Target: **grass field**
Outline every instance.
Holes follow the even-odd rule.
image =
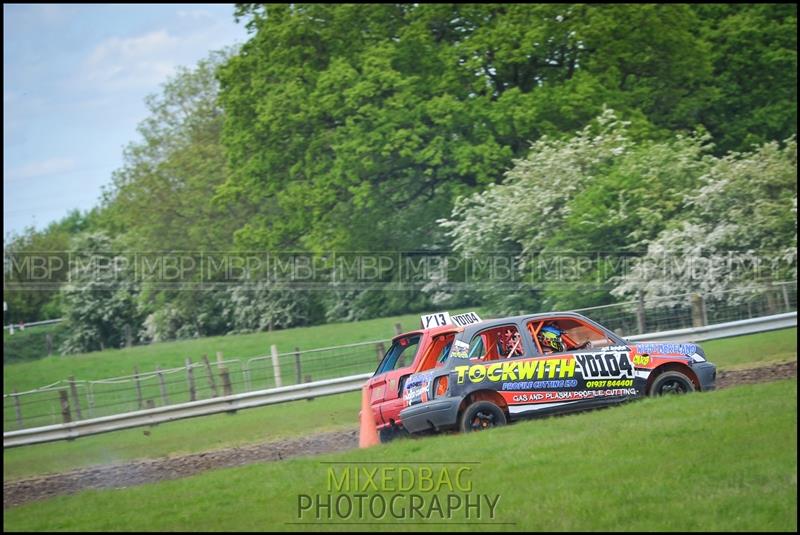
[[[112,491],[90,491],[5,510],[4,530],[195,531],[224,530],[376,530],[379,526],[357,522],[384,522],[390,529],[581,531],[797,531],[797,400],[796,379],[689,396],[649,399],[610,409],[519,424],[475,435],[452,435],[396,442],[385,446],[314,458],[260,464],[208,472],[194,477]],[[426,467],[438,475],[446,465],[454,482],[457,468],[469,468],[455,492],[430,493],[417,482],[410,492],[381,492],[386,501],[397,495],[396,519],[380,515],[380,507],[363,515],[352,512],[346,523],[334,512],[331,521],[321,509],[324,526],[295,523],[316,522],[313,511],[298,514],[299,494],[341,497],[353,505],[360,490],[353,485],[342,491],[329,489],[328,470],[335,470],[339,478],[345,469],[394,468],[396,476],[402,467]],[[442,523],[443,514],[430,510],[434,494],[445,501],[445,494],[498,499],[492,519],[486,506],[466,523],[464,508],[449,511],[452,517]],[[419,495],[422,505],[411,519],[409,494]],[[396,488],[399,480],[392,482],[379,474],[376,480],[382,488]],[[437,523],[425,525],[403,523],[424,522],[419,513]],[[365,493],[368,500],[377,493],[369,487]]]
[[[67,331],[66,324],[62,323],[37,326],[22,330],[17,329],[12,336],[8,330],[3,329],[3,361],[4,365],[18,362],[35,360],[47,356],[47,336],[51,337],[51,353],[56,353],[60,345],[66,337]]]
[[[313,432],[347,427],[356,425],[360,399],[359,393],[350,393],[308,401],[293,402],[261,408],[241,411],[235,415],[222,414],[163,424],[149,429],[150,435],[144,435],[142,428],[86,437],[74,441],[43,444],[4,450],[4,480],[45,473],[60,472],[76,468],[140,458],[153,458],[197,452],[291,436],[299,436]],[[785,330],[707,342],[703,344],[709,359],[723,369],[727,369],[796,359],[796,329]]]

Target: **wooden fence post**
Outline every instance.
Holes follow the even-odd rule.
[[[138,366],[134,366],[134,378],[136,387],[137,401],[138,409],[141,410],[144,408],[143,398],[142,393],[140,380]]]
[[[87,394],[88,414],[90,418],[94,416],[94,410],[95,404],[93,392],[92,383],[87,381]]]
[[[161,370],[160,366],[157,365],[156,369],[159,381],[160,391],[162,403],[164,405],[168,405],[169,403],[168,395],[165,381],[164,376]]]
[[[701,296],[695,293],[690,296],[691,307],[692,325],[694,327],[700,327],[704,326],[703,300]]]
[[[276,387],[281,387],[282,385],[280,366],[278,352],[277,348],[274,343],[271,347],[271,352],[275,384]]]
[[[379,365],[380,363],[383,358],[386,351],[383,343],[381,342],[380,342],[376,344],[376,349],[377,361]]]
[[[777,313],[778,309],[778,301],[775,294],[773,290],[773,285],[769,282],[766,297],[767,295],[767,310],[768,314],[772,315]]]
[[[190,401],[196,401],[196,395],[195,386],[192,367],[192,362],[190,357],[187,357],[185,361],[187,373],[187,378],[189,390]]]
[[[77,417],[78,421],[82,419],[81,408],[74,376],[69,376],[68,381],[73,404],[74,404]]]
[[[48,356],[52,355],[53,345],[53,340],[52,333],[47,333],[45,337],[46,343],[47,354]]]
[[[13,393],[14,402],[15,408],[15,413],[17,425],[20,430],[23,426],[23,420],[22,416],[21,409],[18,392],[16,388],[14,388]]]
[[[209,386],[210,386],[212,397],[218,397],[218,392],[216,384],[209,360],[205,353],[202,358],[204,362],[207,373]]]
[[[229,396],[233,394],[232,386],[228,369],[224,367],[222,367],[219,372],[221,377],[223,387],[223,391],[225,396]]]
[[[295,347],[295,351],[294,356],[295,356],[296,378],[296,384],[301,384],[302,380],[301,365],[301,356],[298,347]]]
[[[69,402],[67,391],[64,388],[59,391],[59,396],[60,400],[62,417],[63,423],[71,423],[71,418]]]
[[[401,323],[395,323],[394,327],[395,329],[395,334],[398,335],[402,334],[402,332],[403,332]]]
[[[130,324],[126,324],[124,329],[125,333],[126,343],[126,347],[128,348],[132,347],[133,343],[132,330]]]

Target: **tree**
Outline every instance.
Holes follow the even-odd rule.
[[[61,353],[72,353],[94,351],[114,347],[123,347],[127,342],[128,335],[134,342],[143,318],[136,299],[137,289],[127,272],[128,264],[126,260],[112,253],[112,240],[106,235],[99,232],[80,235],[73,239],[71,251],[73,260],[69,280],[62,290],[68,334],[61,347]]]
[[[62,311],[59,288],[66,279],[67,259],[66,254],[69,250],[72,237],[91,228],[96,226],[97,210],[82,213],[78,210],[73,210],[65,217],[48,225],[45,229],[38,231],[32,227],[25,229],[21,234],[10,236],[8,243],[4,245],[4,253],[7,285],[4,285],[3,298],[8,304],[8,312],[3,314],[7,322],[30,322],[61,317]],[[45,281],[33,280],[29,269],[34,259],[53,269]],[[47,282],[51,287],[36,287],[42,282]]]
[[[513,157],[523,155],[528,141],[546,134],[561,135],[592,119],[608,101],[636,122],[637,133],[651,133],[662,128],[693,128],[711,69],[703,44],[694,30],[698,19],[688,6],[474,5],[374,5],[368,6],[297,4],[274,6],[244,4],[236,12],[247,24],[253,36],[220,72],[225,122],[223,139],[236,171],[222,187],[223,196],[256,200],[260,209],[236,234],[237,242],[249,247],[300,248],[311,250],[435,247],[445,242],[433,222],[449,212],[453,197],[498,181]]]
[[[120,237],[125,246],[152,251],[168,251],[173,250],[204,251],[228,245],[238,220],[247,216],[247,204],[225,205],[214,202],[217,187],[225,181],[228,173],[224,151],[220,141],[223,113],[217,102],[218,83],[215,77],[216,68],[231,55],[231,51],[213,52],[193,68],[182,68],[165,83],[161,94],[150,95],[146,100],[150,115],[137,127],[142,140],[130,143],[124,151],[124,166],[114,173],[111,185],[104,191],[102,221],[105,227]]]
[[[622,273],[625,257],[635,257],[674,220],[683,217],[686,211],[684,196],[695,189],[712,162],[707,136],[679,136],[663,141],[633,141],[629,135],[629,125],[619,119],[613,111],[608,110],[570,139],[543,138],[532,144],[528,156],[517,160],[502,183],[458,200],[450,218],[441,220],[455,249],[470,254],[493,251],[517,256],[520,277],[529,284],[520,284],[517,292],[492,289],[489,279],[484,299],[500,312],[514,312],[530,308],[564,309],[610,303],[613,299],[610,293],[613,278]]]
[[[748,151],[768,141],[783,141],[797,132],[797,4],[695,4],[691,7],[697,12],[703,23],[702,37],[708,44],[709,55],[713,68],[713,93],[708,105],[703,108],[699,118],[712,134],[719,154],[729,151]]]
[[[102,210],[103,226],[116,236],[117,243],[131,252],[157,253],[163,257],[185,255],[196,258],[203,252],[230,250],[234,232],[242,222],[247,220],[254,209],[248,198],[234,202],[220,202],[216,197],[219,186],[224,183],[230,173],[221,135],[224,114],[218,103],[218,82],[215,76],[219,66],[233,54],[232,49],[212,53],[193,68],[182,68],[164,84],[162,92],[148,97],[147,104],[150,114],[137,128],[142,139],[130,143],[125,151],[123,167],[114,173],[112,184],[105,192]],[[139,297],[148,317],[141,337],[149,340],[204,336],[224,333],[231,327],[223,312],[228,303],[224,292],[198,287],[192,283],[212,282],[196,262],[195,268],[187,271],[176,285],[164,287],[156,274],[143,278],[143,287]]]
[[[751,287],[758,292],[771,282],[797,280],[797,146],[795,137],[782,144],[770,142],[749,153],[732,153],[715,160],[710,169],[701,178],[699,188],[684,192],[685,216],[675,220],[647,245],[647,254],[620,281],[613,294],[621,297],[635,295],[641,291],[647,298],[662,298],[675,293],[675,289],[720,297],[724,291]]]

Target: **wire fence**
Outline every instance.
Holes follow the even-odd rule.
[[[768,287],[758,286],[727,291],[709,295],[702,295],[695,293],[680,294],[648,300],[643,299],[610,305],[580,309],[575,310],[623,336],[627,336],[707,325],[764,316],[797,310],[797,281],[772,284]]]
[[[296,349],[280,354],[274,345],[271,354],[223,360],[221,352],[211,359],[204,355],[198,360],[186,359],[183,366],[152,370],[134,370],[131,375],[101,379],[85,380],[69,378],[29,391],[4,393],[4,431],[35,427],[104,416],[245,392],[340,377],[373,371],[389,346],[390,339],[385,339],[302,351]],[[797,310],[797,284],[793,281],[759,289],[746,289],[712,295],[684,294],[651,300],[641,299],[623,303],[575,310],[623,336],[727,322]]]

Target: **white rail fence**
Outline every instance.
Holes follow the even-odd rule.
[[[361,373],[344,377],[236,394],[227,393],[220,397],[129,412],[108,416],[8,432],[4,432],[4,448],[75,438],[123,429],[224,412],[234,412],[238,410],[359,390],[372,373]],[[704,326],[632,336],[627,340],[691,341],[695,342],[793,327],[797,326],[797,311],[781,314]],[[64,393],[61,398],[63,400],[68,397]],[[354,347],[364,344],[350,344]]]

